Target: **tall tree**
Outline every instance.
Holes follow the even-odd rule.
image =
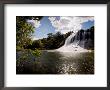
[[[42,17],[38,16],[17,16],[16,19],[16,44],[17,48],[22,48],[28,45],[29,44],[31,44],[32,40],[31,42],[31,37],[34,32],[34,28],[35,28],[32,24],[27,22],[27,20],[35,20],[39,21]]]

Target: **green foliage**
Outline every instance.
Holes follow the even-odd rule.
[[[69,32],[65,34],[60,34],[62,33],[58,32],[55,34],[49,33],[47,38],[40,39],[38,40],[34,40],[31,45],[29,45],[25,48],[35,50],[36,48],[39,49],[43,50],[46,49],[56,49],[62,46],[62,44],[63,46],[66,39],[72,32]]]
[[[58,32],[55,34],[51,33],[47,34],[49,36],[46,38],[41,39],[37,40],[34,40],[30,46],[29,44],[26,48],[30,49],[35,50],[35,48],[42,50],[49,49],[47,50],[52,49],[56,49],[64,45],[65,41],[68,36],[70,36],[70,34],[74,33],[70,31],[71,32],[65,33],[67,34],[62,34],[59,32]],[[75,39],[80,41],[85,39],[85,48],[88,49],[94,49],[94,26],[92,26],[92,27],[86,30],[82,30],[82,29],[78,31],[75,37],[73,37],[73,39],[71,40],[71,44]]]
[[[34,65],[34,63],[38,58],[41,54],[41,53],[38,49],[30,50],[32,49],[27,49],[25,48],[29,45],[32,45],[33,41],[32,42],[31,37],[35,30],[35,27],[31,25],[33,24],[31,24],[27,23],[27,20],[33,20],[31,19],[37,20],[35,19],[39,20],[43,17],[28,16],[17,16],[16,19],[16,62],[17,72],[24,72],[27,67],[27,70],[29,70],[28,67]]]
[[[16,46],[16,50],[19,51],[22,49],[20,46]]]
[[[32,54],[35,56],[40,56],[41,55],[41,51],[40,51],[37,49],[36,49],[32,51]]]
[[[34,30],[34,27],[30,24],[28,23],[24,20],[22,20],[22,17],[17,17],[16,20],[17,21],[16,24],[16,45],[22,48],[27,45],[31,43],[31,38],[29,37],[31,37]]]
[[[62,46],[63,45],[64,45],[66,38],[73,32],[69,32],[65,34],[60,34],[62,33],[58,32],[55,34],[49,33],[47,39],[45,39],[45,41],[45,45],[44,43],[43,44],[44,41],[44,40],[40,40],[42,41],[43,45],[44,44],[44,46],[47,50],[48,49],[56,49]]]
[[[25,69],[29,71],[27,72],[31,71],[33,71],[28,69],[32,69],[28,67],[30,67],[36,64],[33,64],[37,62],[38,62],[39,58],[38,58],[41,54],[41,53],[38,49],[34,50],[28,49],[23,49],[19,51],[17,51],[16,56],[17,54],[16,61],[17,72],[21,72],[19,73],[24,72],[25,72]]]
[[[34,32],[35,28],[36,27],[32,26],[32,24],[27,23],[27,20],[33,20],[31,19],[37,20],[35,19],[39,20],[43,17],[31,16],[17,16],[16,19],[16,46],[18,46],[22,48],[28,46],[26,45],[32,44],[31,37]]]

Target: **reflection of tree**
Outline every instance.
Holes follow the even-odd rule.
[[[16,51],[17,49],[16,56],[16,60],[17,58],[16,63],[16,73],[24,73],[28,72],[26,73],[32,72],[32,69],[29,68],[29,66],[33,67],[33,64],[34,66],[36,60],[39,55],[40,57],[41,52],[37,49],[33,50],[25,48],[29,45],[32,44],[31,37],[34,32],[34,31],[36,27],[32,24],[27,22],[27,20],[34,20],[32,21],[36,20],[38,21],[43,17],[33,16],[17,16],[16,19]],[[35,24],[37,24],[36,22]]]

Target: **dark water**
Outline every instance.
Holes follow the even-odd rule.
[[[23,61],[16,67],[17,74],[94,74],[94,53],[92,52],[80,53],[62,52],[58,52],[50,50],[45,50],[47,51],[42,51],[42,53],[40,57],[38,58],[33,57],[29,56],[28,56],[29,58],[25,60],[21,60]],[[21,54],[19,54],[21,58],[21,56],[22,52]],[[17,59],[18,61],[17,62],[19,63],[19,60]]]
[[[41,56],[38,60],[38,62],[36,59],[36,64],[34,68],[34,71],[33,72],[37,74],[94,74],[94,53],[92,52],[93,53],[88,52],[84,53],[70,53],[72,52],[68,53],[67,52],[65,53],[61,52],[49,51],[42,51],[42,55]]]

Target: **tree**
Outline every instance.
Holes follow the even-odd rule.
[[[18,49],[26,47],[27,45],[32,43],[31,38],[31,37],[34,32],[34,28],[35,28],[32,24],[27,22],[27,20],[39,20],[43,17],[33,16],[17,16],[16,19],[16,44],[17,48],[20,48]]]
[[[32,24],[27,22],[27,20],[39,20],[43,17],[33,16],[17,16],[16,19],[16,51],[17,49],[16,56],[16,69],[17,73],[25,73],[25,71],[32,72],[32,69],[28,68],[29,66],[33,66],[38,56],[40,56],[41,52],[37,49],[33,50],[24,48],[26,47],[30,44],[32,44],[31,37],[34,32],[35,28]]]

